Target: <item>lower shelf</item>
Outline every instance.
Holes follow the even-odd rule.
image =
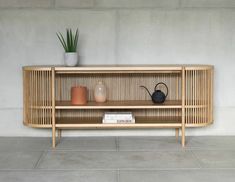
[[[102,117],[89,117],[75,118],[71,118],[65,117],[67,118],[56,118],[56,128],[72,129],[73,128],[102,128],[113,128],[111,129],[120,128],[147,128],[179,128],[182,126],[181,121],[181,117],[137,117],[134,119],[137,121],[133,124],[103,124],[102,121]]]

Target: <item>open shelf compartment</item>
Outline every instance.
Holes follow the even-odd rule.
[[[114,112],[120,112],[127,111],[132,113],[135,118],[135,123],[128,124],[124,123],[116,124],[103,124],[102,121],[103,116],[106,110],[100,109],[85,109],[87,110],[79,109],[74,109],[56,110],[56,128],[70,128],[74,127],[81,128],[109,128],[116,127],[121,128],[130,127],[134,128],[163,127],[170,127],[177,128],[182,126],[181,109],[173,108],[169,109],[132,109],[127,110],[123,109],[118,109]]]
[[[56,127],[59,128],[86,128],[127,128],[152,128],[150,127],[157,128],[178,128],[182,126],[181,123],[181,117],[142,117],[138,116],[140,117],[135,117],[136,122],[132,124],[122,124],[124,123],[118,124],[103,124],[102,121],[102,117],[65,117],[57,118],[56,121]]]
[[[55,105],[55,109],[133,109],[145,109],[178,108],[178,109],[182,108],[181,93],[181,74],[175,73],[176,72],[168,73],[143,73],[143,71],[135,70],[135,73],[115,73],[117,74],[109,73],[104,73],[70,74],[56,74],[55,81],[55,96],[56,100]],[[139,87],[143,85],[147,87],[151,93],[154,92],[155,85],[160,82],[164,82],[168,87],[168,95],[165,102],[161,104],[154,104],[151,100],[150,96],[145,89]],[[88,103],[85,105],[72,105],[70,101],[71,99],[71,88],[74,86],[83,86],[87,87],[88,91]],[[103,82],[107,88],[107,102],[103,103],[98,103],[94,102],[94,90],[95,86],[99,81]],[[166,88],[162,85],[156,88],[166,93]],[[96,70],[90,70],[91,72]]]

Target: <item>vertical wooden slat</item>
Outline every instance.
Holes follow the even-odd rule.
[[[58,100],[61,101],[62,93],[61,94],[62,90],[61,91],[62,87],[61,82],[61,77],[60,74],[57,78],[58,82],[57,81],[58,85],[58,88],[57,86],[58,92]],[[62,131],[62,129],[58,129],[58,138],[61,139]],[[58,117],[60,117],[60,111],[56,111],[58,112]]]
[[[197,70],[194,70],[194,88],[195,92],[194,101],[194,111],[195,113],[194,114],[195,124],[197,124]]]
[[[213,111],[213,102],[214,98],[213,100],[214,96],[214,91],[213,93],[214,87],[214,68],[212,68],[211,71],[211,79],[212,77],[211,82],[211,94],[210,92],[211,98],[211,123],[212,123],[214,119],[213,116],[214,116]]]
[[[208,114],[209,122],[211,122],[211,74],[210,70],[208,70],[209,80],[208,84],[209,86],[208,92],[209,98],[208,96],[209,107]]]
[[[207,78],[208,80],[207,76],[207,72],[205,69],[204,74],[205,72],[205,90],[204,88],[205,96],[205,121],[203,122],[207,123],[208,122],[207,113],[208,108],[207,101]]]
[[[186,86],[188,86],[186,88],[187,96],[186,100],[187,102],[186,106],[189,106],[190,104],[190,75],[188,69],[186,72],[186,76],[187,76],[185,81],[187,82]],[[187,120],[186,118],[186,124],[189,124],[189,108],[186,108],[186,116]]]
[[[202,87],[201,86],[202,82],[201,75],[201,71],[197,71],[200,73],[198,73],[199,87],[199,96],[198,101],[199,99],[199,105],[202,106],[203,105],[201,101],[202,93]],[[199,111],[199,124],[203,123],[202,122],[201,119],[202,121],[202,108],[200,108]]]
[[[206,110],[206,122],[208,122],[208,74],[206,69],[205,74],[205,79],[206,77],[205,81],[206,87],[205,86],[205,91],[206,95],[205,96]]]
[[[185,106],[189,105],[188,104],[188,74],[186,73],[188,73],[185,69]],[[188,110],[189,109],[185,108],[185,124],[189,123],[188,122]]]
[[[32,95],[33,89],[32,84],[33,86],[32,82],[33,78],[33,73],[34,72],[30,71],[30,79],[29,86],[30,92],[29,90],[30,96],[30,103],[29,101],[30,109],[30,118],[29,122],[31,125],[33,118],[32,114],[33,115],[32,113],[33,111],[32,104],[33,106],[32,101],[33,103],[32,97],[33,99]]]
[[[201,101],[201,105],[203,106],[201,110],[201,122],[199,123],[203,124],[203,120],[204,114],[203,115],[204,111],[204,107],[203,96],[204,95],[203,90],[203,83],[204,85],[203,79],[204,81],[203,75],[203,71],[201,71],[201,79],[200,83],[201,87],[201,96],[200,97]]]
[[[206,101],[205,103],[206,97],[205,99],[206,94],[205,89],[206,89],[205,78],[205,70],[202,70],[202,76],[203,74],[202,83],[203,87],[202,91],[203,91],[202,97],[203,103],[202,101],[203,109],[203,117],[202,115],[203,119],[202,122],[205,123],[206,121],[205,117],[206,118],[205,112],[206,114]]]
[[[192,105],[192,71],[191,70],[187,71],[189,72],[189,102],[188,103],[190,107]],[[190,108],[188,110],[188,121],[191,125],[192,121],[191,115],[192,113],[192,109]]]
[[[39,102],[39,108],[38,106],[39,115],[40,125],[44,124],[42,122],[42,108],[43,106],[41,100],[42,102],[41,98],[42,100],[42,82],[41,84],[42,80],[42,77],[41,79],[42,75],[42,71],[39,71],[39,85],[38,83],[39,90],[38,94]]]
[[[196,96],[197,92],[196,81],[196,70],[194,70],[194,124],[198,124],[196,122],[197,117],[196,119],[197,115],[196,110],[197,112],[196,107]]]
[[[38,103],[39,118],[39,122],[41,126],[43,124],[42,121],[42,115],[41,117],[42,113],[42,105],[41,101],[42,93],[42,86],[41,82],[42,78],[41,79],[42,75],[41,76],[42,72],[43,71],[38,71],[38,81],[39,79],[38,84],[38,88],[39,86],[38,91],[38,97],[39,103],[38,101],[39,105]]]
[[[196,72],[197,71],[193,70],[193,88],[194,92],[193,101],[193,105],[194,107],[193,108],[194,124],[196,124],[196,106],[195,108],[196,104]]]
[[[45,75],[44,80],[45,86],[44,90],[45,94],[45,98],[44,103],[46,108],[45,111],[44,115],[45,113],[45,119],[44,117],[45,121],[45,125],[48,125],[49,124],[48,119],[48,112],[49,108],[48,103],[48,80],[47,82],[48,78],[48,71],[45,71]]]
[[[176,90],[176,100],[179,100],[179,93],[180,95],[179,90],[179,78],[178,74],[177,73],[175,77],[176,81],[176,84],[175,82],[176,88],[175,87]],[[178,141],[179,132],[179,128],[177,132],[176,130],[177,134],[177,139]],[[179,110],[176,111],[176,116],[179,116]]]
[[[191,70],[191,77],[192,75],[191,79],[192,83],[191,89],[192,87],[192,92],[191,90],[192,94],[191,97],[192,101],[191,106],[193,106],[194,106],[194,88],[193,90],[194,86],[194,72],[195,71]],[[191,123],[194,124],[194,116],[193,118],[194,114],[194,108],[192,107],[191,110]]]
[[[204,84],[203,93],[203,99],[204,111],[204,115],[203,120],[205,121],[203,121],[205,124],[206,120],[206,106],[207,108],[206,103],[206,94],[207,96],[206,91],[206,72],[207,71],[203,70],[203,86]]]
[[[52,125],[52,108],[53,110],[52,105],[52,98],[51,97],[52,93],[51,89],[52,83],[52,77],[51,79],[52,73],[52,69],[51,69],[49,74],[48,75],[48,83],[49,81],[48,85],[48,89],[49,97],[48,104],[50,105],[51,109],[49,111],[49,116],[51,127]]]
[[[45,98],[46,100],[45,95],[45,72],[42,71],[42,94],[41,92],[42,96],[42,106],[43,104],[42,113],[42,121],[43,125],[47,124],[45,122],[45,117],[46,119],[45,115],[45,111],[47,108],[45,102]]]
[[[37,114],[35,109],[36,103],[36,71],[33,71],[33,122],[32,120],[33,124],[37,124]]]
[[[198,113],[199,110],[198,105],[199,105],[198,100],[198,93],[199,91],[198,86],[199,88],[198,83],[198,70],[195,70],[195,77],[196,83],[195,88],[196,86],[195,90],[196,88],[196,101],[195,99],[196,105],[196,124],[200,124],[198,122],[199,111]]]
[[[23,121],[25,125],[28,121],[27,117],[28,113],[27,111],[28,105],[27,107],[28,100],[27,93],[26,93],[28,90],[28,82],[27,80],[28,78],[26,74],[26,71],[23,70],[23,105],[24,103],[23,108]]]
[[[50,69],[47,73],[47,104],[49,109],[47,111],[47,122],[49,123],[46,123],[52,126],[52,122],[51,119],[52,119],[50,114],[52,110],[52,105],[51,105],[52,103],[50,99],[50,93],[51,95],[50,87],[51,83],[50,76],[52,74],[51,71]]]
[[[37,71],[34,71],[34,81],[35,79],[34,84],[34,110],[35,116],[34,114],[35,122],[34,124],[38,124],[38,116],[37,118],[38,115],[36,107],[37,105]]]
[[[39,93],[38,92],[39,87],[38,86],[39,81],[37,80],[39,80],[39,76],[38,75],[39,71],[36,71],[36,75],[35,80],[36,80],[35,85],[36,90],[35,91],[36,102],[35,106],[36,114],[36,118],[37,124],[40,124],[39,118],[39,114],[38,105],[39,105],[38,100]]]
[[[47,90],[46,99],[46,104],[48,108],[46,112],[48,113],[46,113],[47,117],[47,122],[46,120],[48,126],[50,123],[51,125],[50,120],[50,114],[49,114],[51,109],[49,99],[50,92],[49,89],[50,82],[49,79],[50,71],[47,71],[46,74],[46,92]]]
[[[182,81],[181,85],[182,89],[181,88],[182,96],[182,130],[181,128],[182,132],[181,130],[182,139],[181,140],[183,148],[185,145],[185,69],[183,66],[182,71]]]
[[[207,70],[208,80],[208,81],[207,85],[208,83],[207,92],[208,98],[207,96],[208,102],[208,122],[210,122],[210,85],[211,87],[210,82],[210,78],[211,80],[210,76],[210,72],[211,71]]]
[[[56,120],[55,122],[55,70],[56,69],[52,68],[51,83],[51,93],[52,109],[52,147],[55,148],[56,144],[56,130],[55,126],[56,128],[55,124]]]
[[[201,93],[200,88],[200,72],[201,71],[197,70],[197,83],[198,87],[197,98],[197,105],[200,106],[200,107],[197,108],[198,112],[197,121],[198,124],[200,124],[200,113],[201,109],[200,101],[200,91]]]
[[[191,73],[193,73],[190,69],[189,73],[190,71],[190,106],[194,105],[193,104],[193,74]],[[192,108],[189,109],[189,114],[190,124],[194,123],[193,122],[192,113]]]

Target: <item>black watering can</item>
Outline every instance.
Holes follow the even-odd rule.
[[[155,86],[153,94],[150,93],[148,89],[144,86],[139,86],[145,88],[152,99],[153,102],[156,103],[163,103],[165,100],[168,94],[168,88],[166,84],[162,82],[158,82],[160,83],[156,84],[156,86]],[[161,91],[162,90],[157,90],[157,86],[160,86],[158,85],[163,85],[165,86],[167,90],[166,94]]]

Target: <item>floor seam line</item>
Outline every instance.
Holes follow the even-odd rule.
[[[115,169],[0,169],[0,172],[11,172],[15,171],[20,172],[20,171],[25,172],[44,172],[42,171],[49,172],[66,171],[66,172],[73,171],[119,171],[119,174],[122,171],[178,171],[201,171],[201,169],[199,168],[189,168],[179,169],[181,168],[171,169],[168,168],[164,169],[154,169],[156,168],[140,169],[136,168],[130,169],[122,168],[124,169],[117,168]],[[203,168],[203,170],[213,171],[214,170],[224,170],[222,171],[231,170],[235,170],[235,168]]]
[[[34,165],[33,169],[38,169],[38,167],[41,161],[44,159],[45,155],[45,153],[48,151],[43,151],[35,165]]]
[[[120,182],[120,169],[118,167],[117,172],[117,182]]]
[[[201,164],[200,160],[192,150],[190,150],[190,151],[195,159],[196,159],[196,161],[198,164],[200,168],[200,169],[204,169],[203,168]]]

